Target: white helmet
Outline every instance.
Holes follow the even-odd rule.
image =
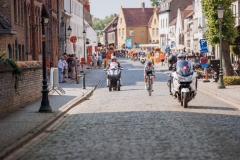
[[[117,60],[116,56],[112,56],[112,58],[110,59],[115,60],[113,59]]]

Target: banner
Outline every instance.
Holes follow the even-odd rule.
[[[130,38],[126,38],[126,48],[127,48],[131,49],[132,47],[132,39]]]

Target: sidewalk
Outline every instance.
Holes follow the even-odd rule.
[[[54,113],[38,113],[41,103],[41,98],[31,103],[26,106],[19,109],[5,116],[0,118],[0,159],[3,159],[4,157],[20,147],[28,141],[39,134],[69,110],[76,105],[80,103],[86,99],[91,96],[92,92],[94,91],[98,84],[102,83],[103,80],[105,80],[105,72],[101,69],[85,69],[86,77],[86,89],[82,89],[82,80],[80,80],[80,84],[76,84],[76,81],[68,78],[64,79],[68,83],[60,83],[60,87],[67,93],[60,96],[57,92],[51,92],[48,97],[50,105]]]
[[[222,100],[233,105],[239,109],[240,109],[240,85],[236,85],[226,86],[226,88],[224,89],[218,89],[218,86],[216,82],[212,82],[215,80],[209,78],[210,82],[203,82],[204,79],[198,79],[198,91],[201,91],[209,95],[214,96],[214,97]]]

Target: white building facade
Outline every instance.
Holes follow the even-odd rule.
[[[69,25],[70,26],[72,30],[71,34],[69,37],[67,34],[66,43],[66,53],[69,54],[75,54],[79,59],[83,57],[84,57],[84,41],[83,36],[84,16],[83,9],[84,5],[83,2],[82,2],[78,0],[64,0],[64,7],[67,20],[66,21],[66,28],[67,30]],[[74,43],[70,42],[70,38],[72,37],[75,36],[77,41]]]

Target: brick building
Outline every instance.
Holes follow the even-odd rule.
[[[44,3],[48,11],[50,17],[49,24],[45,26],[46,44],[46,56],[49,61],[52,62],[52,66],[57,66],[57,62],[61,54],[59,44],[59,31],[61,15],[63,11],[64,0],[1,0],[0,3],[0,51],[7,51],[6,59],[7,58],[23,61],[29,60],[33,60],[42,61],[42,29],[41,25],[42,17],[41,19],[42,3]]]
[[[27,60],[28,58],[27,51],[27,47],[28,45],[26,40],[27,38],[26,30],[27,26],[26,21],[26,1],[20,0],[1,0],[0,3],[0,11],[1,15],[0,24],[1,25],[0,30],[0,50],[3,51],[7,51],[6,59],[7,58],[9,58],[19,60]]]

